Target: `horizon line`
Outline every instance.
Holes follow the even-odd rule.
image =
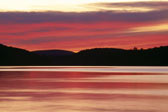
[[[108,49],[113,48],[111,49],[116,49],[129,50],[146,50],[156,48],[164,47],[168,47],[168,45],[164,45],[166,46],[162,45],[148,48],[140,48],[136,47],[136,46],[130,49],[119,48],[113,47],[93,47],[84,49],[77,51],[62,49],[44,49],[34,50],[30,50],[19,47],[17,47],[13,46],[0,43],[0,45],[6,46],[9,47],[16,48],[24,50],[31,52],[38,51],[43,51],[56,50],[68,51],[72,52],[77,53],[84,50],[98,49],[104,49],[102,48],[106,49],[107,48]]]

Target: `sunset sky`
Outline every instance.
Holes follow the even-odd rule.
[[[29,50],[54,49],[60,49],[76,51],[83,50],[81,49],[95,48],[99,47],[100,48],[108,47],[130,49],[134,47],[143,48],[148,48],[168,45],[168,0],[0,0],[0,43],[7,45],[21,48]]]

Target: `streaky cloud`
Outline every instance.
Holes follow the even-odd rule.
[[[120,12],[108,11],[92,12],[78,13],[70,12],[72,13],[58,12],[0,12],[0,24],[16,24],[20,23],[25,24],[31,24],[36,23],[51,22],[76,23],[80,22],[84,23],[88,23],[110,21],[129,22],[138,22],[159,21],[168,20],[168,9],[165,9],[161,10],[156,10],[148,12]]]
[[[146,8],[150,8],[154,10],[159,10],[168,9],[167,5],[168,7],[168,0],[167,2],[165,1],[149,1],[143,2],[145,1],[141,2],[143,1],[139,2],[125,2],[111,3],[97,3],[87,4],[91,6],[104,7],[110,8],[111,7],[122,7],[120,8],[124,7],[122,8],[127,7],[131,7],[132,8],[137,7]]]

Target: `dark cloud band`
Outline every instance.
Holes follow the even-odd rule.
[[[67,22],[73,23],[77,23],[81,22],[83,23],[101,22],[113,21],[124,22],[143,22],[154,21],[168,20],[168,9],[163,9],[165,10],[156,10],[148,12],[115,12],[111,11],[99,12],[92,12],[78,13],[74,13],[56,12],[0,12],[0,24],[7,24],[16,23],[16,24],[20,23],[25,24],[49,22],[58,22],[69,23]]]

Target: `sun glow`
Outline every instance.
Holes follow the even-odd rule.
[[[166,24],[161,24],[152,26],[142,27],[133,28],[132,31],[133,32],[157,32],[164,31],[168,31],[168,24],[164,23]]]
[[[25,0],[27,1],[19,0],[3,0],[5,1],[0,1],[0,10],[1,12],[12,11],[25,11],[29,12],[34,11],[55,11],[72,12],[80,12],[93,11],[97,11],[98,9],[94,7],[88,7],[88,4],[97,3],[110,3],[127,2],[143,2],[148,1],[156,2],[157,0],[114,0],[116,1],[112,0]],[[168,1],[168,0],[158,0],[160,1]]]

